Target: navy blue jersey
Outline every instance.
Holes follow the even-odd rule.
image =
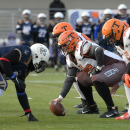
[[[43,25],[39,25],[37,28],[38,34],[37,39],[37,43],[46,43],[47,41],[47,28]]]
[[[37,26],[35,25],[37,24],[30,21],[19,20],[16,27],[16,31],[17,33],[21,33],[21,38],[25,40],[32,39],[33,38],[32,34],[35,33],[36,33],[37,30],[36,29]]]
[[[80,28],[81,31],[80,32],[84,34],[88,37],[91,38],[91,34],[93,30],[93,26],[91,24],[87,23],[86,23],[80,26]]]
[[[3,47],[0,48],[0,57],[4,56],[5,54],[15,49],[17,49],[19,51],[20,55],[20,61],[18,63],[14,64],[11,65],[13,72],[17,72],[18,73],[18,77],[22,79],[26,78],[27,74],[28,76],[29,69],[28,71],[28,66],[32,58],[31,53],[31,49],[29,47],[22,45],[21,46],[17,46]],[[0,67],[1,73],[3,73],[1,66]]]
[[[129,24],[130,27],[130,18],[128,14],[125,16],[121,16],[120,14],[116,14],[115,17],[116,18]]]

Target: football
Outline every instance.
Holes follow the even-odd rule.
[[[65,116],[65,109],[63,105],[59,102],[57,102],[53,100],[49,102],[49,106],[52,113],[57,116]]]

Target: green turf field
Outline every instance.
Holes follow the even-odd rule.
[[[52,68],[48,68],[41,74],[37,74],[33,72],[27,77],[26,82],[27,87],[26,88],[26,92],[29,98],[32,98],[29,101],[33,115],[40,121],[36,122],[29,122],[27,121],[27,117],[21,117],[24,113],[17,99],[16,93],[14,85],[11,81],[8,81],[8,88],[3,94],[0,98],[0,130],[55,130],[128,130],[129,128],[129,120],[118,121],[113,118],[108,119],[104,119],[98,118],[98,114],[88,114],[90,115],[83,114],[85,115],[76,114],[77,109],[72,107],[75,105],[79,103],[80,103],[80,99],[74,97],[79,97],[78,93],[76,91],[73,87],[66,97],[62,102],[66,110],[66,116],[62,117],[58,117],[53,115],[50,110],[48,105],[49,101],[54,99],[58,97],[60,93],[63,82],[65,78],[65,73],[61,72],[61,70],[58,72],[54,72],[56,71]],[[115,105],[119,107],[119,111],[124,109],[124,105],[128,102],[127,101],[123,87],[122,87],[120,88],[119,88],[116,94],[113,98]],[[95,100],[98,106],[101,115],[102,114],[106,111],[106,106],[104,102],[96,92],[94,88],[93,86],[94,96]]]

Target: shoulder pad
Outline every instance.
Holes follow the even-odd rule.
[[[90,49],[92,45],[93,44],[89,41],[87,41],[83,43],[83,54],[89,53],[88,52]]]

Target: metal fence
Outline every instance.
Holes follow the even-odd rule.
[[[10,8],[12,9],[7,8],[4,8],[0,9],[0,40],[1,38],[5,39],[7,36],[9,32],[15,32],[15,28],[18,20],[21,19],[22,19],[22,15],[21,15],[23,10],[25,9],[23,8]],[[46,23],[49,23],[49,10],[53,10],[48,8],[32,8],[30,9],[31,11],[31,19],[35,21],[37,20],[37,15],[40,13],[45,13],[47,16]],[[67,16],[65,17],[65,21],[67,21]],[[55,9],[57,8],[53,9],[54,10],[56,10],[59,8]],[[17,37],[19,37],[18,34]],[[65,14],[67,15],[67,13]]]

